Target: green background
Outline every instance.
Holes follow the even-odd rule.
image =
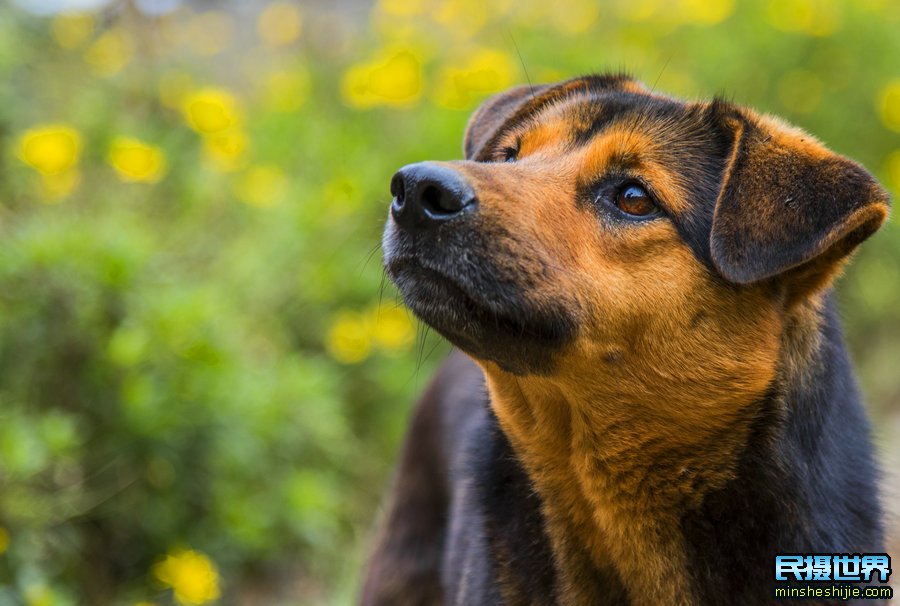
[[[458,158],[467,116],[487,94],[517,83],[550,81],[590,71],[626,70],[660,90],[691,99],[719,95],[784,117],[869,168],[894,194],[900,189],[900,4],[894,1],[781,0],[750,2],[685,0],[569,1],[387,0],[373,5],[362,2],[280,4],[196,2],[159,16],[141,10],[155,3],[114,2],[83,16],[43,14],[0,3],[0,604],[169,604],[174,599],[151,569],[166,553],[189,548],[206,555],[218,570],[223,603],[344,604],[354,600],[365,550],[412,403],[448,347],[398,311],[395,290],[383,281],[378,248],[394,170],[414,160]],[[900,230],[891,222],[865,245],[838,287],[840,304],[891,488],[900,460]],[[223,165],[204,148],[210,137],[192,128],[183,100],[208,86],[233,97],[246,148]],[[29,128],[61,123],[80,132],[81,150],[69,185],[57,187],[20,156]],[[108,151],[122,135],[158,148],[167,166],[151,183],[124,181]],[[887,511],[898,514],[896,497],[888,497]]]

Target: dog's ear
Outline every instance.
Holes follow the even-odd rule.
[[[734,137],[730,156],[727,161],[712,224],[710,244],[713,263],[724,277],[732,282],[746,284],[788,273],[799,296],[817,290],[828,283],[847,255],[881,226],[888,213],[888,195],[861,166],[830,151],[806,133],[770,118],[751,116],[736,108],[724,111],[713,109],[721,114],[720,122]]]
[[[469,120],[465,131],[463,148],[466,160],[472,160],[478,156],[485,144],[489,142],[498,131],[523,103],[531,99],[540,92],[547,88],[547,85],[529,86],[525,85],[516,87],[488,98],[475,112]]]

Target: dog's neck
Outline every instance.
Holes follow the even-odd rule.
[[[578,383],[557,374],[549,377],[511,375],[491,363],[483,363],[493,411],[542,499],[548,532],[557,563],[562,604],[597,603],[599,588],[591,588],[590,569],[621,580],[633,604],[690,604],[698,602],[689,580],[685,542],[680,523],[686,512],[698,509],[705,496],[732,480],[758,411],[757,405],[775,376],[750,393],[729,388],[689,401],[675,399],[612,373],[603,373],[604,364],[597,364],[598,371]],[[815,328],[805,319],[799,327],[784,327],[776,373],[806,365],[793,358],[807,358],[815,346]]]

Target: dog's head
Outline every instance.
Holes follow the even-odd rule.
[[[772,378],[781,336],[790,313],[817,299],[852,250],[878,228],[888,214],[887,194],[861,166],[832,152],[801,130],[724,101],[684,102],[657,94],[625,76],[589,76],[554,85],[517,88],[489,99],[471,118],[464,138],[465,162],[423,162],[403,167],[391,180],[393,200],[383,242],[386,269],[414,313],[474,358],[516,374],[559,374],[562,360],[572,377],[608,366],[634,378],[649,371],[659,382],[683,383],[700,371],[706,385],[719,379],[758,390]]]

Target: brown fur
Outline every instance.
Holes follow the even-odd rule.
[[[674,206],[684,205],[675,176],[660,163],[637,159],[655,152],[651,137],[615,130],[579,153],[565,152],[566,130],[553,120],[523,138],[519,163],[524,174],[498,181],[485,178],[481,173],[504,170],[508,175],[515,167],[489,165],[466,167],[464,172],[481,192],[483,221],[500,224],[543,257],[560,292],[531,291],[534,297],[575,297],[574,306],[586,312],[579,338],[560,360],[555,373],[547,377],[518,377],[489,362],[482,363],[489,384],[492,407],[545,499],[551,536],[559,552],[591,553],[593,566],[614,568],[635,596],[642,596],[648,604],[693,603],[676,528],[681,512],[728,479],[753,416],[744,408],[760,396],[774,376],[781,318],[762,288],[756,297],[730,291],[710,279],[670,224],[658,224],[636,233],[603,231],[590,213],[570,204],[575,192],[565,187],[578,173],[595,174],[625,153],[634,153],[637,166],[646,166],[657,191]],[[598,603],[575,578],[564,590],[564,603]],[[505,204],[504,183],[520,190],[516,207]],[[564,544],[576,536],[585,549],[568,550]],[[562,561],[559,570],[578,569],[578,562]],[[669,585],[658,585],[659,578],[669,579]],[[510,253],[517,260],[530,255]]]
[[[780,376],[799,381],[815,358],[821,293],[838,273],[847,255],[886,218],[884,192],[865,180],[857,203],[836,210],[833,222],[787,261],[746,268],[766,246],[818,226],[808,226],[806,200],[797,198],[798,210],[786,224],[771,199],[779,193],[767,175],[781,170],[798,175],[826,164],[836,180],[859,168],[833,154],[804,132],[748,110],[729,110],[724,130],[732,129],[733,145],[723,167],[723,186],[712,229],[712,259],[727,279],[711,271],[670,221],[652,221],[636,227],[598,221],[596,210],[579,198],[596,176],[613,172],[641,181],[671,217],[691,212],[696,203],[681,164],[700,158],[688,131],[696,124],[659,121],[639,114],[611,125],[582,146],[572,143],[590,126],[581,107],[593,102],[583,82],[576,80],[556,87],[520,88],[487,103],[473,118],[467,130],[466,154],[483,161],[450,163],[477,192],[479,208],[470,228],[488,237],[490,258],[499,279],[517,281],[535,305],[562,304],[577,322],[577,336],[554,354],[552,372],[522,374],[488,359],[475,359],[486,375],[492,410],[540,495],[559,578],[558,603],[576,605],[605,603],[607,586],[589,579],[619,578],[632,605],[685,605],[697,603],[679,523],[682,517],[735,477],[738,461],[759,412],[754,406]],[[508,604],[529,601],[502,572],[498,583]],[[628,93],[650,94],[637,82],[611,79],[611,86]],[[503,163],[498,153],[507,148],[519,151],[515,163]],[[708,104],[692,104],[697,113],[723,111]]]

